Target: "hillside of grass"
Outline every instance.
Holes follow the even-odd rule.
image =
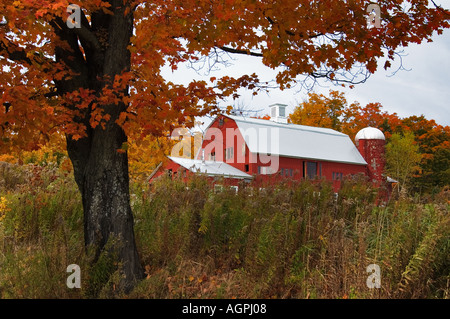
[[[0,298],[333,298],[449,298],[450,280],[450,191],[448,187],[432,197],[394,197],[384,205],[377,203],[377,190],[363,181],[346,181],[337,197],[327,182],[314,183],[306,181],[271,187],[241,187],[237,193],[231,188],[216,193],[204,178],[199,177],[186,184],[180,181],[161,180],[151,187],[144,182],[133,182],[131,188],[131,202],[135,218],[135,233],[139,252],[147,276],[128,296],[116,291],[118,274],[107,255],[101,256],[95,267],[91,266],[92,255],[84,247],[82,202],[72,175],[56,166],[22,165],[0,165]],[[81,289],[69,289],[65,283],[69,274],[66,270],[69,264],[78,264],[81,270]],[[367,288],[368,269],[372,263],[380,267],[381,288]]]

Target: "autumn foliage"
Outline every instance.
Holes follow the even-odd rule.
[[[298,105],[289,116],[290,123],[331,128],[349,135],[352,140],[361,129],[369,126],[381,129],[385,135],[388,145],[394,133],[397,139],[405,135],[411,134],[413,139],[411,147],[417,147],[413,155],[407,157],[419,157],[418,164],[411,172],[412,191],[425,192],[435,191],[448,184],[450,177],[450,127],[437,124],[435,120],[428,120],[423,115],[419,116],[414,115],[404,118],[399,117],[396,113],[390,113],[384,110],[380,103],[368,103],[365,107],[356,102],[349,104],[343,92],[331,90],[328,96],[322,94],[310,93],[307,99]],[[388,162],[388,166],[395,160],[394,155]]]
[[[213,1],[197,0],[150,1],[138,0],[89,0],[85,1],[49,0],[0,0],[0,152],[9,154],[22,150],[35,151],[48,142],[53,134],[64,136],[76,183],[82,197],[85,247],[97,247],[93,264],[107,258],[110,250],[104,249],[109,242],[120,241],[116,265],[123,265],[121,289],[129,290],[145,275],[135,244],[129,186],[128,142],[157,138],[180,126],[192,127],[196,116],[216,113],[219,100],[237,97],[239,88],[247,88],[255,93],[268,87],[256,74],[246,74],[236,78],[227,75],[182,85],[166,80],[160,71],[164,67],[175,69],[183,63],[220,61],[230,55],[242,54],[260,59],[266,66],[277,69],[276,84],[281,88],[308,81],[328,80],[334,83],[363,83],[381,62],[388,69],[401,46],[431,40],[432,35],[450,27],[448,10],[422,0],[386,1],[381,3],[381,28],[371,28],[367,26],[369,0],[290,1],[226,0]]]
[[[323,2],[297,1],[151,1],[124,1],[122,14],[133,14],[135,29],[129,45],[132,67],[115,75],[97,74],[92,69],[92,76],[100,76],[105,84],[98,88],[83,85],[64,92],[55,89],[60,81],[68,80],[96,59],[96,51],[108,47],[108,32],[94,19],[112,17],[115,13],[115,1],[71,1],[83,9],[82,28],[72,30],[79,43],[75,46],[61,37],[57,30],[63,27],[67,18],[68,1],[1,1],[0,6],[3,21],[0,28],[1,76],[1,101],[4,106],[0,116],[3,150],[6,144],[31,148],[57,129],[78,139],[84,136],[87,124],[93,128],[104,125],[112,117],[101,106],[122,101],[127,105],[115,121],[125,129],[128,135],[145,136],[151,133],[161,133],[174,124],[193,123],[193,115],[204,115],[215,108],[217,100],[232,95],[241,87],[257,90],[265,86],[255,75],[250,74],[239,78],[228,77],[212,78],[210,82],[196,81],[184,86],[168,82],[161,76],[161,68],[166,64],[175,69],[181,63],[203,59],[213,59],[222,53],[251,55],[262,59],[263,64],[274,68],[283,66],[276,79],[281,88],[303,79],[297,76],[305,76],[315,79],[323,78],[342,83],[348,82],[346,76],[356,68],[372,74],[381,60],[387,68],[399,47],[410,42],[419,43],[430,39],[433,33],[449,26],[446,11],[427,5],[425,1],[409,0],[408,13],[404,9],[402,2],[390,1],[381,4],[382,29],[368,28],[365,10],[370,2],[361,0],[348,2],[339,0]],[[71,59],[59,55],[71,51]],[[79,58],[87,65],[75,66]],[[73,120],[78,117],[86,117],[87,122]],[[359,82],[362,77],[350,82]]]

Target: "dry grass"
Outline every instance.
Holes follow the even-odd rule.
[[[138,184],[132,186],[132,203],[136,221],[135,230],[138,247],[147,277],[127,296],[115,291],[118,273],[112,273],[107,256],[93,268],[83,246],[82,208],[77,189],[71,177],[53,167],[39,168],[31,166],[16,173],[12,167],[0,191],[0,196],[7,199],[8,206],[0,225],[0,298],[313,298],[449,298],[450,245],[449,192],[445,190],[430,203],[424,203],[417,199],[399,199],[382,206],[376,203],[377,192],[363,181],[347,181],[336,200],[329,184],[305,182],[262,189],[242,188],[237,194],[232,190],[215,193],[203,178],[195,178],[189,185],[163,180],[150,190],[146,185]],[[82,288],[71,290],[66,287],[66,266],[73,263],[80,265],[82,272]],[[381,269],[381,289],[369,289],[366,284],[367,276],[366,266],[377,263]]]

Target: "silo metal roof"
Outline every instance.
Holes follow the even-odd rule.
[[[384,133],[380,130],[376,128],[372,127],[366,127],[359,131],[355,137],[355,141],[357,142],[361,139],[376,139],[385,140],[385,138]]]

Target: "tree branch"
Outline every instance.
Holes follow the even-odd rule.
[[[434,0],[431,0],[431,1],[436,8],[444,13],[444,14],[449,15],[450,15],[450,12],[445,9],[442,7],[436,4]]]
[[[1,55],[13,61],[23,63],[30,65],[32,64],[32,60],[28,57],[26,51],[22,48],[7,39],[4,38],[0,40],[0,55]]]
[[[243,50],[235,49],[223,46],[222,47],[218,47],[222,50],[226,52],[236,54],[240,54],[252,56],[261,57],[264,55],[261,53],[252,52],[247,50]]]
[[[86,62],[78,42],[79,40],[78,36],[67,27],[63,19],[59,17],[55,17],[54,19],[50,21],[50,24],[53,28],[55,33],[60,40],[60,41],[65,42],[67,46],[56,45],[55,52],[56,62],[63,61],[71,70],[81,74],[86,70]]]
[[[265,16],[266,20],[270,23],[271,26],[278,25],[278,23],[274,21],[271,17]],[[323,33],[320,33],[316,34],[307,36],[307,38],[312,39],[325,35]],[[290,36],[295,36],[296,34],[296,33],[289,30],[284,30],[285,34],[289,35]],[[301,34],[297,34],[302,38],[305,38],[305,36],[303,33],[299,33]],[[281,35],[279,34],[278,34],[279,36]]]
[[[84,47],[88,46],[90,48],[99,51],[101,51],[101,45],[96,35],[92,32],[88,21],[84,13],[85,12],[82,12],[81,19],[82,19],[80,28],[76,28],[72,29],[79,38],[82,45]]]

